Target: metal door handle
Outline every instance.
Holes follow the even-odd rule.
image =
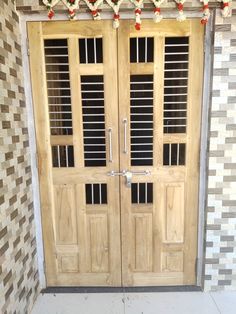
[[[113,162],[113,154],[112,139],[112,128],[108,128],[108,134],[109,150],[109,162]]]
[[[123,119],[124,129],[124,148],[123,153],[127,154],[128,153],[127,146],[127,125],[128,121],[127,118],[125,118]]]
[[[111,171],[106,174],[109,176],[124,176],[126,172],[125,170],[121,172]]]
[[[150,170],[147,170],[143,171],[132,171],[132,174],[135,175],[150,175],[151,173],[151,171]]]
[[[150,175],[151,173],[151,171],[150,170],[140,171],[130,171],[124,170],[121,172],[110,171],[108,174],[108,176],[124,176],[126,179],[126,186],[130,188],[131,186],[132,180],[132,176],[135,175]]]

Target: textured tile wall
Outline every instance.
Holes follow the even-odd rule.
[[[236,290],[236,1],[232,1],[233,17],[226,19],[222,19],[219,11],[217,15],[215,28],[214,59],[214,71],[212,99],[212,106],[210,116],[209,157],[208,197],[206,219],[206,248],[205,271],[205,290]],[[41,0],[17,0],[18,9],[22,11],[41,11],[46,9]],[[185,7],[189,8],[199,6],[199,0],[186,1]],[[162,7],[174,7],[174,1],[165,1]],[[209,2],[213,6],[218,4],[217,0]]]
[[[208,198],[207,214],[206,237],[205,283],[205,290],[236,290],[236,13],[234,9],[232,18],[224,19],[217,15],[216,19],[215,28],[214,59],[213,81],[212,104],[210,122],[209,157]]]
[[[22,62],[20,40],[19,35],[19,20],[14,8],[13,0],[1,0],[0,11],[0,314],[26,314],[31,306],[38,292],[39,287],[36,256],[36,245],[35,238],[33,204],[31,186],[31,172],[26,110],[24,97],[24,93],[22,73]]]

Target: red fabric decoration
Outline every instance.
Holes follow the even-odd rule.
[[[48,13],[48,18],[51,19],[53,18],[55,14],[53,10],[50,10]]]
[[[159,8],[154,8],[154,13],[158,12],[159,14],[161,11],[161,9]]]
[[[179,3],[177,6],[179,11],[183,11],[183,9],[184,7],[182,3]]]

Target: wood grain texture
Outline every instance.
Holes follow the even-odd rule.
[[[141,31],[137,33],[133,27],[133,21],[125,20],[120,21],[120,27],[117,31],[111,28],[111,21],[89,22],[82,22],[29,23],[30,55],[39,167],[41,201],[47,282],[48,285],[103,286],[122,286],[174,285],[195,284],[195,263],[197,248],[198,184],[199,176],[199,156],[203,51],[203,31],[198,19],[180,23],[173,20],[166,20],[159,24],[155,24],[151,21],[143,20]],[[43,46],[43,38],[68,38],[73,126],[73,135],[51,136],[49,128],[47,93]],[[187,112],[187,134],[163,134],[164,86],[164,45],[165,37],[188,36],[190,43]],[[131,166],[130,139],[130,74],[144,75],[152,74],[154,78],[153,145],[153,166]],[[103,75],[104,83],[106,146],[107,163],[105,167],[84,167],[82,104],[81,98],[80,81],[81,75]],[[131,189],[127,187],[124,177],[112,177],[107,174],[112,170],[151,171],[149,176],[133,175],[132,182],[139,183],[153,183],[153,201],[147,204],[132,204]],[[103,37],[103,64],[79,64],[78,38]],[[130,63],[130,37],[154,37],[154,60],[150,63]],[[181,166],[163,166],[163,143],[186,143],[186,164]],[[75,167],[52,168],[51,145],[74,145]],[[107,184],[107,204],[86,204],[85,184]],[[128,118],[127,139],[128,152],[124,153],[124,118]],[[108,128],[112,129],[112,161],[108,162],[109,148]]]
[[[130,166],[130,154],[122,154],[123,131],[121,123],[121,142],[120,153],[121,169],[130,169],[134,171],[150,170],[151,176],[134,176],[133,182],[137,183],[146,182],[153,183],[153,204],[139,204],[135,208],[135,204],[131,204],[131,197],[130,190],[126,187],[124,179],[120,178],[121,190],[122,272],[123,284],[127,286],[156,285],[172,285],[195,284],[195,267],[197,235],[198,187],[198,179],[199,167],[198,162],[199,150],[201,94],[203,46],[202,29],[198,19],[182,23],[170,20],[162,24],[153,25],[150,21],[144,21],[141,32],[135,32],[129,21],[121,23],[118,36],[119,64],[119,70],[120,110],[121,116],[129,117],[129,95],[130,73],[139,75],[154,74],[154,129],[153,166]],[[188,99],[187,103],[188,111],[187,115],[188,125],[186,134],[163,134],[164,70],[164,45],[165,37],[190,36],[190,44],[189,61],[190,65],[188,81]],[[144,37],[154,37],[154,62],[149,64],[137,63],[129,64],[129,37]],[[163,166],[163,143],[185,143],[187,148],[186,157],[186,164],[182,166]]]
[[[105,111],[105,128],[113,127],[113,134],[118,134],[118,106],[117,81],[117,63],[112,61],[117,52],[116,33],[110,25],[109,20],[90,27],[88,22],[62,23],[63,27],[58,23],[30,23],[28,27],[31,53],[31,68],[35,114],[35,120],[37,127],[37,140],[40,165],[39,174],[40,178],[42,213],[43,221],[47,284],[49,285],[121,286],[120,229],[120,212],[118,179],[107,177],[108,171],[118,168],[118,137],[114,137],[112,142],[113,156],[113,162],[104,167],[85,168],[84,163],[82,107],[80,80],[81,75],[104,75]],[[44,38],[67,38],[68,47],[72,113],[73,135],[51,136],[49,129],[49,119],[43,42]],[[80,65],[79,59],[79,43],[78,38],[98,37],[103,39],[103,54],[104,64],[87,64]],[[75,166],[71,168],[52,168],[51,145],[73,145]],[[102,183],[107,185],[107,195],[108,203],[101,205],[89,205],[87,209],[85,190],[85,183]]]
[[[42,221],[44,244],[44,249],[46,264],[46,279],[47,285],[57,285],[56,274],[55,243],[55,232],[53,224],[54,218],[54,204],[53,181],[51,167],[51,159],[50,134],[47,101],[47,88],[45,79],[46,75],[45,70],[43,40],[41,23],[28,23],[27,26],[29,41],[31,78],[33,95],[35,121],[37,150],[38,158],[38,167],[40,182],[41,208]]]

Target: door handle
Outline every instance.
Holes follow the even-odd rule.
[[[128,122],[127,118],[125,118],[123,119],[124,129],[124,148],[123,153],[126,154],[128,153],[127,144],[127,126]]]
[[[109,176],[113,176],[111,177],[116,176],[124,176],[126,171],[124,170],[121,172],[111,171],[106,174]]]
[[[133,175],[149,175],[151,174],[150,170],[147,170],[143,171],[126,171],[125,170],[124,175],[126,178],[126,187],[131,188],[132,180]]]
[[[113,150],[112,143],[113,145],[112,140],[112,128],[108,128],[108,135],[109,151],[109,162],[113,162]]]
[[[132,179],[133,175],[150,175],[151,173],[151,171],[150,170],[140,171],[130,171],[124,170],[121,172],[110,171],[107,175],[110,176],[124,176],[126,179],[126,185],[129,189],[130,188],[132,183]]]

